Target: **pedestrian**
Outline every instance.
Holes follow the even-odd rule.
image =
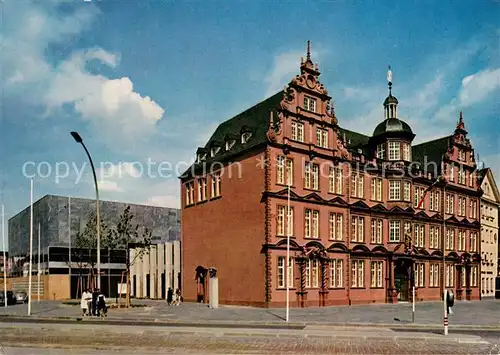
[[[107,311],[106,300],[104,294],[101,292],[99,292],[97,303],[97,315],[103,318],[107,316]]]
[[[95,288],[92,293],[92,299],[91,297],[92,303],[92,315],[95,316],[97,315],[97,304],[99,292],[99,289]]]
[[[177,288],[175,294],[175,305],[178,306],[179,306],[182,301],[182,297],[181,292],[179,288]]]
[[[85,315],[90,314],[91,301],[91,297],[92,297],[88,289],[85,289],[83,293],[82,292],[81,302],[82,316],[87,316]]]
[[[167,303],[169,306],[172,305],[173,297],[173,293],[174,295],[173,289],[169,287],[167,294]]]

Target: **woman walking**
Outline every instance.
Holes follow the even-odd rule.
[[[85,316],[89,311],[90,313],[90,306],[91,296],[90,292],[87,289],[82,293],[81,302],[82,316]]]

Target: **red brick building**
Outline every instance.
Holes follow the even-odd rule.
[[[312,63],[309,50],[300,67],[300,73],[279,93],[219,125],[205,147],[198,149],[196,162],[181,178],[182,213],[183,293],[187,300],[207,300],[207,268],[216,268],[219,281],[219,298],[221,303],[274,307],[284,306],[286,295],[286,251],[288,234],[290,238],[289,276],[291,307],[407,301],[411,298],[411,285],[415,283],[417,300],[440,300],[444,287],[454,290],[458,299],[479,299],[480,252],[479,233],[479,200],[481,193],[475,174],[476,165],[461,113],[456,127],[450,127],[450,136],[417,145],[412,145],[415,136],[408,124],[398,118],[398,100],[392,94],[392,80],[389,75],[389,94],[381,108],[381,120],[370,137],[341,128],[326,88],[320,83],[318,66]]]

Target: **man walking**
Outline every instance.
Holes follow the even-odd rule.
[[[173,294],[174,294],[173,290],[170,286],[167,293],[167,303],[170,307],[172,304],[173,298]]]

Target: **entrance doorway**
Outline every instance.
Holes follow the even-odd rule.
[[[410,298],[409,296],[410,286],[410,279],[407,268],[402,265],[403,264],[397,263],[395,269],[395,286],[397,293],[398,301],[403,302],[408,302]]]

